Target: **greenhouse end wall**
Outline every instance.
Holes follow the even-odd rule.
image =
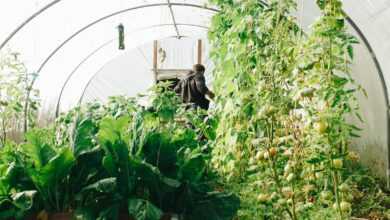
[[[352,149],[358,152],[362,162],[372,170],[372,172],[381,177],[388,179],[388,170],[389,164],[388,157],[389,153],[388,144],[388,136],[389,132],[388,127],[388,121],[385,91],[381,82],[380,74],[371,54],[368,50],[367,45],[365,45],[363,39],[359,38],[360,44],[355,46],[355,53],[354,62],[352,66],[352,73],[354,78],[365,90],[367,94],[359,93],[357,98],[358,98],[360,106],[360,111],[364,122],[360,122],[355,116],[351,121],[363,129],[360,133],[361,137],[353,140]],[[351,28],[351,32],[356,36],[360,36],[354,31]]]
[[[367,31],[367,26],[362,24],[363,19],[358,19],[365,8],[362,4],[358,4],[353,0],[348,0],[344,2],[344,9],[349,17],[349,32],[358,38],[359,42],[354,48],[354,59],[351,72],[353,77],[367,92],[367,97],[361,93],[358,94],[358,99],[360,104],[361,112],[364,121],[363,123],[354,117],[350,120],[363,129],[360,133],[361,137],[352,141],[352,149],[359,153],[362,163],[371,169],[373,173],[387,180],[389,186],[389,138],[387,97],[386,84],[383,80],[387,79],[385,64],[379,59],[383,56],[377,57],[375,55],[381,55],[376,47],[376,41],[372,36],[373,32]],[[302,26],[305,31],[310,31],[311,24],[317,19],[320,14],[315,1],[298,1],[298,9],[296,15]],[[379,63],[375,62],[378,57]],[[368,4],[365,0],[364,4]]]

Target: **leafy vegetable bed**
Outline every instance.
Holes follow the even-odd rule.
[[[195,112],[185,112],[179,105],[178,99],[174,93],[169,91],[162,93],[162,88],[158,87],[151,99],[152,105],[146,109],[135,104],[135,100],[120,97],[114,98],[106,105],[92,104],[82,110],[76,109],[61,117],[53,128],[31,130],[26,136],[26,142],[20,145],[9,143],[0,151],[0,219],[15,218],[20,219],[31,214],[38,214],[37,219],[48,219],[52,213],[72,213],[77,219],[118,219],[119,213],[126,213],[138,220],[160,220],[164,213],[176,215],[181,219],[192,220],[206,219],[215,220],[232,219],[239,206],[238,197],[218,189],[222,188],[215,183],[213,172],[208,168],[209,150],[198,139],[199,135],[204,136],[213,135],[208,132],[209,125],[203,121],[200,115]],[[186,123],[176,122],[177,118]]]

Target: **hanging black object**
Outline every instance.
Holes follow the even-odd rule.
[[[119,24],[117,28],[118,28],[118,30],[119,38],[118,36],[119,42],[119,50],[125,50],[125,41],[124,26],[123,24]]]

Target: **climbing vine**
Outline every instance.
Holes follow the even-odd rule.
[[[29,97],[28,102],[31,108],[25,113],[23,106],[27,98],[27,91],[30,90],[30,84],[35,75],[28,72],[24,64],[19,59],[17,53],[7,52],[9,53],[0,54],[0,147],[4,145],[7,139],[13,139],[18,138],[18,133],[23,131],[24,123],[31,127],[35,126],[37,110],[39,104],[38,99],[38,91],[32,89],[32,95]]]
[[[216,65],[214,86],[218,97],[216,103],[216,115],[221,119],[217,129],[217,137],[214,144],[212,164],[238,192],[243,201],[240,219],[312,219],[316,214],[325,219],[347,219],[351,212],[352,189],[347,180],[344,170],[344,163],[356,159],[356,155],[348,151],[349,142],[353,136],[357,136],[359,128],[349,123],[345,117],[353,114],[361,119],[357,112],[358,107],[354,93],[362,88],[356,85],[350,74],[349,66],[353,57],[353,45],[358,42],[354,37],[346,32],[345,19],[340,0],[318,0],[317,2],[322,14],[308,33],[303,33],[291,12],[296,11],[296,2],[292,0],[271,0],[267,6],[256,0],[238,1],[212,0],[222,11],[213,18],[209,36],[214,49],[211,55]],[[315,212],[320,207],[323,213]]]

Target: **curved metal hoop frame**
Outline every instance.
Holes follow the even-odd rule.
[[[101,71],[102,70],[103,70],[106,65],[107,67],[107,64],[111,62],[116,58],[112,59],[104,64],[103,65],[96,73],[94,73],[88,81],[86,85],[83,89],[83,91],[80,97],[78,102],[78,106],[80,106],[82,103],[85,96],[86,92],[88,88],[92,82]],[[182,36],[184,35],[180,36],[180,38],[189,38],[189,36]],[[176,36],[167,37],[170,38],[177,38],[177,34]]]
[[[100,46],[94,50],[83,59],[71,72],[66,79],[61,89],[59,96],[57,100],[56,108],[56,112],[55,114],[56,118],[59,116],[60,106],[63,93],[67,85],[71,79],[76,73],[81,66],[85,63],[92,57],[99,52],[104,48],[109,45],[115,41],[115,39],[111,39]],[[176,24],[160,24],[158,25],[154,25],[146,27],[136,30],[132,31],[132,33],[154,28],[158,27],[169,26],[173,26]],[[179,26],[189,26],[201,28],[208,30],[208,27],[200,25],[192,24],[177,23],[176,25]],[[94,78],[95,76],[99,71],[98,71],[90,78]],[[86,88],[82,90],[86,92]]]
[[[1,44],[0,47],[0,52],[10,40],[22,29],[29,23],[34,19],[44,12],[58,3],[62,1],[63,0],[54,0],[36,12],[28,18],[15,29]]]
[[[194,4],[182,3],[171,3],[168,1],[167,3],[163,3],[149,4],[137,6],[121,10],[115,12],[102,17],[94,21],[83,27],[70,36],[51,52],[47,58],[45,59],[36,72],[38,76],[34,78],[28,88],[33,88],[36,81],[39,76],[39,74],[46,65],[57,52],[74,38],[88,29],[101,22],[112,17],[125,13],[136,10],[153,7],[166,6],[170,7],[175,6],[187,7],[198,8],[211,11],[218,12],[218,9],[211,8]],[[23,26],[16,30],[14,35],[19,31],[28,23],[36,17],[36,16],[31,18],[24,22]],[[24,110],[26,116],[27,114],[29,106],[27,100],[24,104]],[[24,132],[27,132],[27,119],[25,116],[24,123]],[[28,89],[26,96],[28,101],[31,94],[31,89]],[[51,5],[46,8],[45,10],[53,6]],[[11,37],[7,42],[12,38]],[[62,0],[57,0],[60,1]]]
[[[165,5],[169,7],[176,5],[177,6],[185,6],[201,8],[217,12],[220,10],[201,6],[183,3],[170,3],[168,0],[168,3],[155,4],[145,5],[137,7],[122,10],[107,16],[103,17],[88,25],[81,29],[71,36],[56,48],[42,64],[37,72],[39,73],[50,59],[55,55],[57,51],[61,49],[65,44],[82,32],[92,26],[106,19],[125,12],[130,11],[137,9],[156,6],[163,6]],[[355,29],[367,48],[371,52],[371,56],[376,66],[379,76],[381,80],[382,88],[384,92],[386,105],[389,106],[389,96],[386,83],[384,77],[380,64],[376,57],[375,53],[372,48],[369,42],[363,33],[353,20],[349,17],[347,17],[347,20],[351,26]],[[63,0],[54,0],[32,15],[25,21],[21,24],[0,44],[0,50],[2,50],[9,41],[22,29],[30,22],[45,11]],[[388,130],[390,133],[390,118],[388,113],[387,115],[387,124]],[[261,0],[260,2],[264,5],[267,5],[267,3]],[[388,166],[389,174],[390,176],[390,162]],[[390,149],[389,141],[388,139],[388,148]],[[31,86],[32,87],[35,81],[34,79]],[[390,151],[389,153],[389,162],[390,160]],[[390,135],[389,133],[388,138],[389,140]],[[27,95],[29,96],[29,92]]]

